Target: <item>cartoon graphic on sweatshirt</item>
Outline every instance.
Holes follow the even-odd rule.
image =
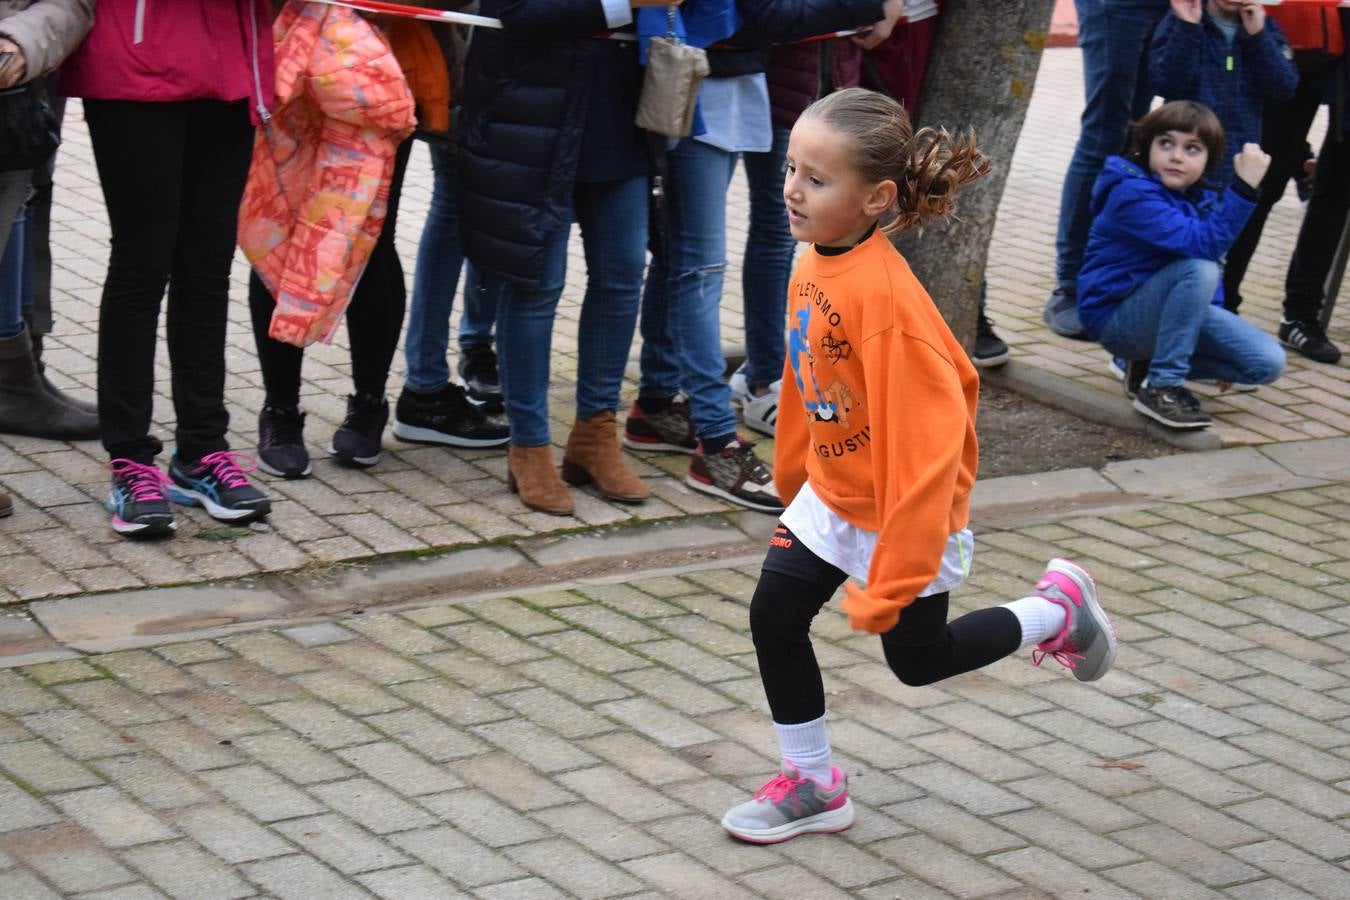
[[[858,397],[850,387],[836,377],[823,390],[816,378],[816,356],[810,345],[809,332],[811,309],[809,305],[795,312],[796,323],[789,333],[789,349],[788,356],[794,372],[795,380],[805,408],[811,419],[820,422],[832,422],[844,428],[849,428],[849,412],[857,405]],[[832,333],[826,336],[830,345],[824,348],[825,354],[834,359],[847,359],[851,354],[851,348],[847,341],[836,341]],[[807,390],[803,369],[810,378],[811,390]],[[805,355],[805,368],[801,362]]]

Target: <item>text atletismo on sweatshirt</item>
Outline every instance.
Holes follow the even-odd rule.
[[[846,522],[879,533],[865,592],[848,584],[849,605],[893,626],[900,613],[936,577],[950,533],[966,528],[978,454],[974,425],[979,379],[966,354],[905,261],[878,229],[857,247],[841,255],[823,255],[813,247],[804,254],[789,286],[789,333],[775,448],[775,480],[782,500],[788,504],[808,478],[818,497]]]

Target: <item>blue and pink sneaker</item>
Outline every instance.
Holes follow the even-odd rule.
[[[831,770],[831,784],[827,786],[800,774],[791,763],[784,761],[781,772],[757,791],[753,799],[730,809],[720,823],[729,834],[743,841],[762,844],[782,842],[802,834],[840,832],[852,826],[855,814],[847,790],[847,776],[836,767]]]
[[[205,455],[194,464],[184,465],[175,454],[169,467],[172,501],[183,505],[204,507],[210,516],[220,521],[240,523],[264,517],[270,512],[270,499],[251,483],[245,473],[256,468],[250,461],[245,469],[238,460],[243,456],[224,450]]]
[[[175,518],[169,502],[168,491],[169,479],[153,464],[142,464],[123,458],[115,458],[107,464],[112,473],[110,493],[104,505],[112,515],[112,527],[116,533],[133,537],[148,537],[166,534],[176,530]]]
[[[1106,674],[1115,662],[1117,641],[1112,624],[1098,601],[1096,586],[1092,578],[1083,568],[1068,560],[1057,558],[1051,560],[1036,587],[1037,596],[1062,606],[1067,612],[1065,625],[1056,636],[1040,643],[1032,654],[1034,664],[1039,665],[1047,655],[1071,670],[1079,681],[1094,681]]]

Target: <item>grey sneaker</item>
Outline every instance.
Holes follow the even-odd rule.
[[[837,768],[832,769],[832,786],[826,786],[799,774],[791,763],[784,761],[781,772],[757,791],[753,799],[730,809],[720,822],[726,831],[740,840],[760,844],[779,843],[802,834],[839,832],[848,828],[854,823],[854,813],[847,789],[847,776]]]
[[[1116,657],[1117,641],[1112,624],[1099,603],[1095,583],[1085,570],[1069,560],[1056,558],[1049,561],[1045,573],[1035,587],[1038,596],[1062,606],[1067,611],[1066,624],[1058,635],[1039,644],[1032,654],[1034,664],[1039,665],[1047,655],[1071,670],[1079,681],[1092,681],[1101,678],[1112,666]]]
[[[1183,386],[1167,386],[1155,388],[1146,384],[1139,388],[1132,405],[1135,410],[1170,428],[1184,429],[1203,428],[1212,425],[1212,419],[1203,411],[1197,398]]]
[[[631,449],[653,451],[671,451],[693,454],[698,446],[688,400],[676,399],[658,413],[647,413],[635,402],[625,422],[623,445]]]
[[[752,443],[737,438],[719,453],[706,455],[700,448],[691,461],[685,484],[699,491],[757,511],[775,514],[782,513],[784,506],[777,494],[769,470],[754,452]]]

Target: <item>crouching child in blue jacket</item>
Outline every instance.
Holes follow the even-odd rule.
[[[1220,262],[1255,207],[1256,190],[1271,160],[1256,144],[1245,144],[1232,161],[1236,179],[1219,194],[1202,188],[1201,179],[1214,171],[1224,157],[1224,132],[1212,110],[1194,101],[1172,101],[1146,115],[1134,126],[1132,151],[1128,157],[1110,156],[1095,184],[1091,204],[1093,219],[1078,284],[1079,317],[1088,335],[1117,357],[1128,361],[1125,386],[1136,410],[1170,428],[1203,428],[1212,421],[1183,383],[1188,380],[1210,380],[1225,384],[1268,384],[1280,376],[1285,364],[1285,355],[1274,338],[1221,306]]]

